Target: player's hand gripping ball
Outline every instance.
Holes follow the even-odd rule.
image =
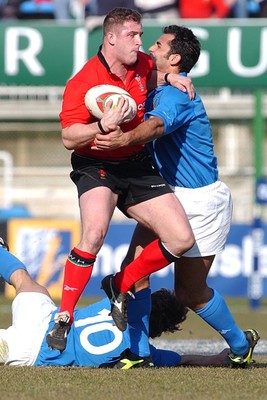
[[[135,101],[128,92],[121,88],[113,85],[104,84],[95,86],[88,90],[85,96],[85,104],[90,113],[97,118],[100,119],[102,118],[104,110],[108,102],[112,99],[112,108],[116,108],[121,97],[122,96],[128,99],[129,103],[129,112],[123,121],[125,123],[131,121],[135,117],[137,110],[137,106]]]

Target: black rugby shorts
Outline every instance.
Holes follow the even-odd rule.
[[[119,195],[117,207],[125,214],[127,215],[126,211],[129,206],[160,196],[167,193],[172,193],[172,190],[163,178],[159,174],[153,166],[151,158],[144,150],[136,155],[125,160],[112,161],[108,160],[100,160],[78,155],[73,152],[71,159],[73,170],[70,174],[71,179],[76,185],[79,197],[84,193],[93,188],[103,186],[107,187],[113,192]]]

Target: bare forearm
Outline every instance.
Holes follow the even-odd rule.
[[[72,125],[69,127],[62,129],[62,140],[65,147],[69,150],[74,150],[91,144],[99,130],[97,123],[87,124],[89,125],[77,123]]]
[[[95,146],[91,148],[98,150],[112,150],[123,147],[144,144],[163,135],[164,131],[164,124],[162,119],[157,117],[151,117],[146,121],[142,123],[137,127],[131,131],[125,132],[121,131],[120,127],[116,128],[118,129],[110,132],[106,134],[96,134],[95,140]]]
[[[228,349],[224,349],[221,353],[214,355],[183,355],[181,359],[181,365],[185,365],[204,366],[226,366],[230,364],[227,361],[227,355],[229,354],[230,350]]]
[[[133,145],[144,144],[149,142],[163,135],[164,131],[164,123],[162,119],[157,117],[151,117],[146,121],[142,123],[134,129],[128,132],[123,133],[125,144],[126,146]]]
[[[175,87],[184,92],[187,92],[190,99],[190,100],[194,99],[195,95],[195,90],[191,80],[191,78],[177,74],[172,73],[168,73],[169,72],[167,71],[163,72],[157,71],[153,71],[153,72],[149,81],[147,85],[148,90],[150,91],[154,89],[158,86],[162,86],[164,84],[168,83]],[[169,74],[167,76],[166,73],[167,73]]]

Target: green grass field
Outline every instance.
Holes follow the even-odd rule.
[[[55,400],[87,400],[91,399],[98,400],[132,399],[189,400],[222,400],[226,399],[241,400],[267,400],[267,381],[266,376],[267,354],[257,354],[257,347],[255,348],[255,357],[256,363],[249,369],[239,369],[196,367],[186,367],[145,370],[147,369],[126,371],[116,370],[101,370],[89,368],[25,367],[0,367],[0,400],[6,400]],[[262,342],[267,340],[267,302],[263,301],[259,310],[253,312],[249,307],[246,299],[228,299],[227,301],[239,326],[244,330],[250,327],[256,328],[260,333]],[[219,335],[201,321],[199,317],[190,312],[181,332],[169,335],[164,335],[164,340],[193,340],[211,339],[211,341],[221,339]],[[0,297],[0,328],[6,328],[10,322],[10,301]],[[88,299],[82,299],[79,304],[88,303]],[[199,352],[203,353],[205,349],[201,348]],[[182,348],[178,350],[183,352]]]

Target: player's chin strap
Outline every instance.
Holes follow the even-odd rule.
[[[9,251],[9,247],[7,243],[6,243],[2,237],[0,237],[0,246],[4,248],[8,251]]]

